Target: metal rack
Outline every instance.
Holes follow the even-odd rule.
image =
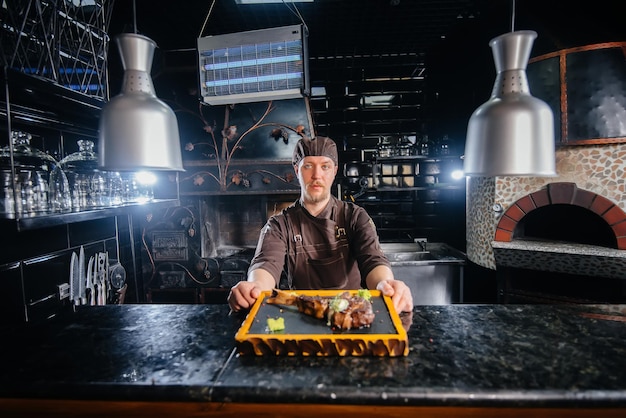
[[[107,55],[109,40],[107,32],[114,0],[59,0],[55,1],[35,0],[5,0],[0,11],[0,63],[3,67],[50,80],[61,86],[80,92],[89,96],[105,99],[109,97],[107,74]]]

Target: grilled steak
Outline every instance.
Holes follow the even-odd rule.
[[[327,319],[329,326],[345,330],[370,326],[375,318],[371,303],[365,298],[345,292],[333,297],[299,295],[289,292],[275,289],[271,297],[265,301],[269,304],[276,304],[297,307],[298,311],[307,315],[320,319]]]

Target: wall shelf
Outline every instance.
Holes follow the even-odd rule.
[[[0,128],[7,133],[3,135],[8,145],[11,130],[22,130],[35,133],[41,138],[45,138],[49,150],[62,151],[65,147],[63,142],[68,140],[65,136],[71,133],[83,138],[97,139],[99,114],[104,103],[102,99],[90,96],[64,87],[50,80],[5,68],[0,74],[0,81],[4,87],[4,95],[0,96]],[[123,205],[60,213],[23,214],[0,214],[0,225],[19,231],[30,230],[120,215],[146,207],[146,203],[129,203]],[[175,206],[179,204],[177,195],[167,191],[169,197],[164,199],[158,198],[148,203],[152,206]]]
[[[430,156],[418,155],[381,157],[374,155],[365,163],[371,170],[366,177],[368,186],[365,190],[355,190],[355,176],[343,176],[341,180],[342,187],[340,195],[345,200],[353,200],[369,213],[377,227],[381,239],[387,241],[395,239],[418,238],[426,238],[430,241],[445,242],[462,249],[465,243],[459,241],[453,231],[463,230],[465,207],[465,183],[462,179],[456,180],[451,179],[451,171],[462,166],[460,157],[451,155],[439,156]]]
[[[3,93],[0,97],[0,122],[3,128],[8,128],[9,121],[13,130],[17,126],[27,126],[31,128],[69,132],[93,137],[97,135],[97,131],[100,111],[104,104],[102,99],[91,97],[62,86],[44,78],[21,73],[17,71],[5,68],[4,71],[0,71],[0,81],[3,86]]]
[[[157,199],[149,202],[126,204],[113,207],[107,207],[74,212],[43,214],[28,216],[21,215],[19,218],[4,216],[0,217],[0,224],[4,228],[13,228],[18,231],[22,231],[45,228],[54,226],[86,221],[127,214],[127,213],[151,209],[149,210],[178,206],[180,202],[176,199]]]

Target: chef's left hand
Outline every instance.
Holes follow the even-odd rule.
[[[411,312],[413,309],[413,301],[410,288],[402,281],[393,279],[387,279],[379,282],[376,287],[383,295],[391,297],[392,301],[397,312]]]

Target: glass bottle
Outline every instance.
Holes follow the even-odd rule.
[[[423,135],[422,139],[420,140],[419,149],[419,154],[425,156],[431,155],[430,154],[431,150],[430,149],[430,143],[428,135]]]
[[[49,172],[45,172],[40,170],[35,170],[32,174],[32,186],[33,190],[32,194],[33,198],[33,210],[36,212],[47,212],[49,208]]]
[[[444,135],[439,145],[439,151],[440,155],[445,156],[449,155],[450,153],[450,143],[448,135]]]
[[[14,192],[12,180],[12,175],[10,171],[3,168],[0,172],[0,184],[1,188],[0,195],[0,213],[4,214],[13,215],[15,214],[15,207]]]

